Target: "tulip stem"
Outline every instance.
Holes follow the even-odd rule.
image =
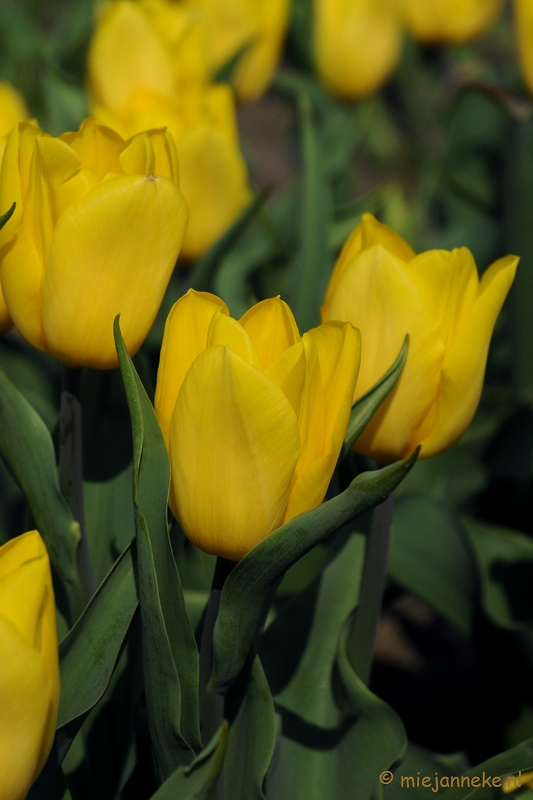
[[[219,610],[222,590],[226,580],[236,563],[225,558],[217,557],[210,595],[205,616],[201,640],[199,674],[199,701],[201,734],[204,743],[208,743],[223,721],[223,698],[207,690],[211,675],[213,660],[213,633]]]
[[[77,564],[80,583],[87,603],[94,593],[96,586],[87,537],[84,503],[82,433],[82,415],[81,392],[82,368],[71,368],[63,365],[60,416],[59,474],[61,491],[80,527],[81,538],[77,554]]]
[[[385,501],[374,509],[370,531],[368,537],[358,606],[347,641],[347,655],[355,671],[364,683],[368,685],[373,660],[376,636],[380,617],[387,570],[393,507],[393,493]]]

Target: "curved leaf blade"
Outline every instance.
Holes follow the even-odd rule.
[[[343,493],[312,510],[300,515],[272,533],[248,553],[235,567],[228,578],[222,592],[220,610],[214,632],[213,667],[212,688],[223,694],[239,674],[244,664],[262,614],[266,600],[285,571],[322,540],[366,511],[381,503],[396,487],[407,474],[417,459],[417,450],[409,458],[377,471],[364,473],[358,476]]]

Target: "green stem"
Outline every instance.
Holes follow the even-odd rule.
[[[347,655],[355,671],[364,683],[368,685],[374,653],[376,635],[381,612],[382,601],[387,570],[393,507],[393,493],[383,503],[374,509],[371,528],[367,541],[359,604],[347,641]]]
[[[203,743],[207,744],[221,725],[223,718],[223,698],[207,689],[211,676],[213,660],[213,633],[219,610],[222,590],[228,576],[236,563],[218,556],[202,632],[200,652],[199,683],[199,695],[200,723]]]
[[[61,491],[67,501],[75,519],[80,527],[81,538],[77,555],[77,563],[79,576],[86,602],[93,596],[96,586],[87,537],[85,518],[83,480],[82,421],[81,388],[82,368],[70,368],[63,365],[60,413],[60,431],[59,470]]]

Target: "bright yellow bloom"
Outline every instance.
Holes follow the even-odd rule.
[[[517,37],[519,54],[523,77],[531,93],[533,93],[533,5],[530,0],[515,0],[515,11],[516,33]]]
[[[492,24],[502,9],[504,0],[400,0],[403,6],[405,22],[407,26],[416,38],[425,43],[438,43],[459,44],[477,37],[486,31]]]
[[[179,159],[181,188],[189,208],[189,222],[181,253],[187,259],[197,259],[224,233],[251,199],[246,166],[239,148],[234,102],[230,87],[222,84],[208,85],[209,69],[207,51],[207,35],[198,14],[190,11],[185,5],[163,0],[118,0],[102,7],[89,52],[88,66],[93,115],[100,121],[128,137],[150,128],[167,126],[175,141]]]
[[[55,733],[60,691],[57,637],[54,598],[49,561],[45,545],[37,531],[31,531],[8,542],[0,548],[0,797],[4,800],[22,800],[42,769],[51,749]]]
[[[422,444],[421,457],[428,457],[449,448],[462,436],[475,413],[480,397],[489,345],[495,322],[514,278],[519,258],[511,256],[498,260],[487,269],[480,282],[472,254],[467,248],[427,251],[417,256],[407,243],[390,228],[376,221],[372,215],[365,214],[345,245],[333,272],[322,311],[322,320],[349,320],[361,330],[362,340],[361,370],[354,399],[358,399],[374,385],[394,361],[407,334],[411,335],[408,358],[396,387],[375,415],[354,448],[381,461],[391,461],[406,455]]]
[[[239,100],[246,102],[259,98],[269,86],[278,64],[289,18],[289,0],[185,0],[187,6],[200,12],[205,20],[208,37],[208,49],[211,69],[214,74],[238,54],[243,53],[231,78]]]
[[[342,97],[355,99],[374,92],[383,84],[394,68],[399,58],[402,35],[401,21],[398,14],[396,0],[314,0],[314,24],[313,41],[315,65],[322,81],[333,93]]]
[[[179,186],[177,158],[172,137],[163,130],[155,130],[124,141],[117,133],[86,119],[79,131],[53,138],[29,123],[20,123],[9,136],[0,179],[0,210],[6,210],[16,201],[16,212],[0,232],[0,275],[8,309],[16,327],[31,344],[71,365],[111,368],[118,365],[113,337],[113,318],[121,313],[121,327],[128,350],[134,354],[143,342],[155,318],[177,259],[187,220],[187,208]]]
[[[360,335],[350,324],[332,323],[315,328],[301,337],[289,307],[277,297],[254,305],[239,321],[232,319],[225,304],[213,295],[190,291],[175,304],[166,322],[154,405],[169,450],[172,469],[171,506],[189,539],[203,550],[237,561],[274,529],[301,513],[322,503],[343,442],[359,367]]]

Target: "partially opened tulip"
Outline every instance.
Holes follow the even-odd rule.
[[[0,797],[4,800],[23,800],[42,768],[50,752],[55,733],[59,701],[59,669],[54,596],[49,561],[45,545],[37,531],[32,531],[9,541],[0,548]]]
[[[16,201],[16,212],[0,232],[0,274],[8,310],[19,332],[36,348],[50,353],[70,366],[87,366],[106,369],[118,365],[112,332],[114,317],[120,313],[123,335],[130,354],[137,351],[152,326],[180,251],[187,220],[186,204],[179,187],[177,156],[172,137],[163,130],[150,131],[126,141],[112,130],[86,119],[79,131],[53,138],[29,123],[20,123],[9,136],[0,179],[0,209],[7,209]]]
[[[327,323],[300,336],[290,308],[278,298],[263,301],[250,309],[239,321],[231,318],[225,304],[213,295],[191,291],[174,305],[166,324],[156,389],[155,408],[169,450],[172,472],[171,507],[188,537],[202,550],[237,561],[277,527],[322,502],[334,469],[347,428],[359,366],[360,334],[350,323]]]
[[[416,38],[425,43],[446,44],[459,44],[475,38],[484,33],[495,21],[503,6],[504,0],[400,0],[404,13],[404,17],[406,25]]]
[[[382,85],[392,72],[399,58],[402,38],[402,28],[396,0],[313,0],[313,48],[315,65],[322,82],[335,94],[345,98],[354,99],[373,93]]]
[[[511,256],[498,260],[487,269],[480,281],[472,254],[466,247],[450,251],[435,250],[416,255],[409,245],[389,227],[378,222],[369,214],[365,214],[362,222],[350,236],[338,260],[331,278],[322,312],[322,321],[349,320],[361,330],[362,340],[361,368],[354,399],[358,399],[372,387],[393,363],[407,334],[411,336],[408,357],[397,384],[355,444],[354,450],[383,461],[391,461],[405,456],[421,444],[421,458],[428,457],[449,448],[461,437],[472,420],[480,398],[490,340],[495,323],[514,278],[519,258]]]
[[[205,21],[208,38],[208,49],[211,71],[215,73],[239,55],[238,63],[231,77],[239,101],[247,102],[259,98],[269,86],[278,64],[288,22],[290,6],[289,0],[185,0],[188,7],[200,11]]]
[[[9,84],[4,82],[0,82],[0,167],[2,162],[8,135],[18,122],[29,120],[29,113],[24,99],[21,93]]]
[[[129,137],[151,128],[166,126],[174,138],[179,158],[181,187],[189,208],[189,221],[181,253],[185,259],[194,260],[204,253],[234,221],[250,200],[247,169],[239,147],[234,101],[229,84],[209,84],[210,69],[207,48],[207,33],[199,14],[191,11],[185,3],[176,3],[169,0],[117,0],[102,6],[89,50],[88,69],[92,113],[101,122]]]

